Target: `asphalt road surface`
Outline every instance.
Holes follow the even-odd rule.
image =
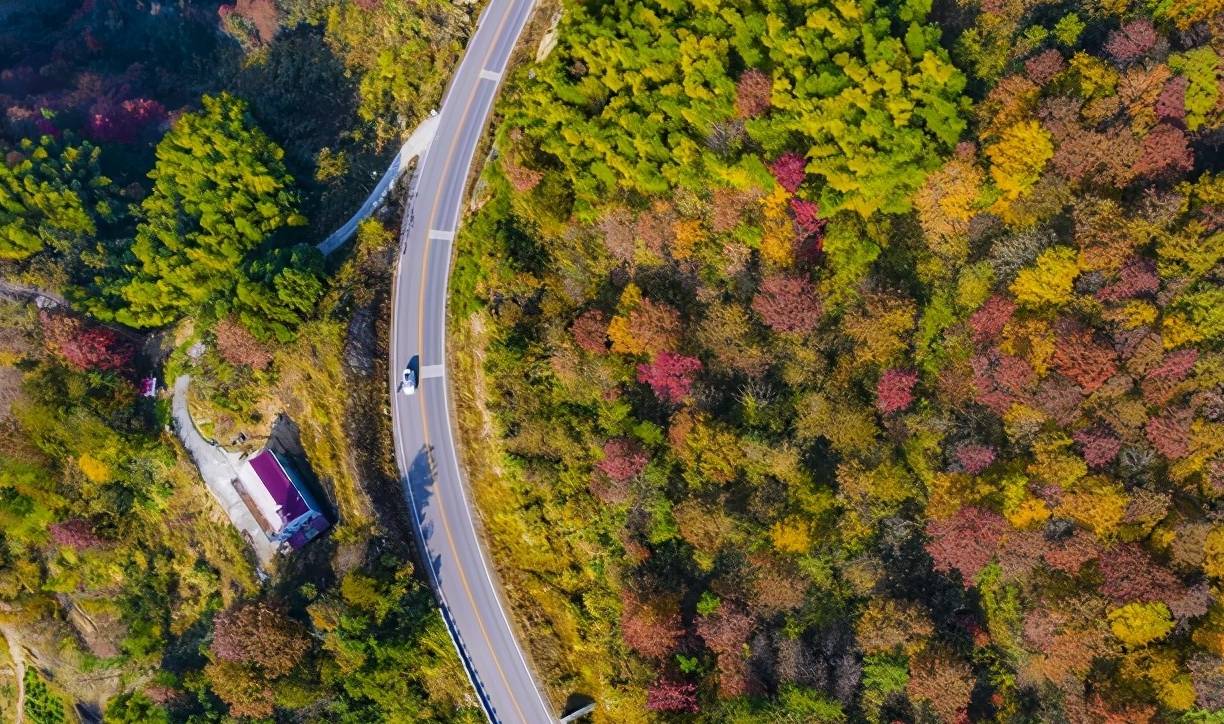
[[[447,394],[445,318],[449,269],[455,233],[461,220],[466,180],[512,51],[531,13],[533,0],[489,0],[440,108],[437,134],[419,164],[407,210],[395,283],[391,347],[392,416],[397,459],[414,515],[417,532],[442,609],[481,702],[492,722],[536,724],[558,720],[541,694],[510,623],[475,525],[456,451]],[[410,396],[396,392],[403,369],[411,361],[418,375],[417,392]]]

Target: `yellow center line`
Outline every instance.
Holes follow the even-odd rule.
[[[510,685],[485,626],[462,565],[458,563],[459,554],[448,524],[441,494],[435,496],[443,530],[450,549],[457,563],[457,567],[462,586],[476,616],[476,620],[491,654],[495,666],[521,721],[529,721],[520,707],[514,688]],[[423,258],[421,266],[421,281],[418,306],[418,353],[423,360],[424,334],[425,291],[431,244],[429,230],[433,228],[433,222],[443,195],[440,189],[436,196],[425,225],[426,232]],[[420,405],[423,424],[422,432],[426,448],[430,450],[429,423],[422,390]],[[443,168],[449,168],[461,132],[461,127],[456,129],[444,160]],[[475,83],[471,94],[465,103],[461,118],[466,118],[478,91],[480,83]],[[499,22],[494,38],[499,37],[512,12],[507,12]],[[483,69],[496,44],[492,43],[489,52],[482,60],[479,68]],[[457,231],[459,219],[454,223]],[[442,364],[447,363],[443,354]],[[434,480],[435,486],[440,481]]]

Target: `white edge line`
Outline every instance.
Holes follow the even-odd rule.
[[[548,713],[551,719],[551,709],[545,702],[539,688],[539,683],[535,680],[534,671],[526,662],[516,631],[509,621],[498,585],[494,581],[489,569],[482,540],[477,531],[466,494],[463,468],[459,465],[451,422],[449,407],[449,387],[443,399],[446,416],[446,426],[447,434],[451,439],[450,450],[453,464],[460,477],[459,489],[467,522],[477,544],[477,552],[481,561],[483,570],[495,598],[498,602],[498,609],[522,664],[530,680],[542,710]],[[444,305],[442,317],[442,339],[444,346],[443,360],[446,358],[445,349],[447,338],[446,332],[448,313]],[[450,261],[448,257],[444,288],[444,297],[448,299],[450,272]],[[453,208],[458,226],[462,204],[462,197]],[[521,33],[529,13],[518,23],[516,37]],[[473,158],[469,159],[464,175],[465,179],[470,172]],[[534,2],[528,2],[529,11],[534,7]],[[489,112],[485,113],[486,123]],[[490,109],[494,99],[490,99]]]
[[[506,614],[506,605],[489,570],[482,539],[477,533],[466,492],[466,486],[462,467],[459,466],[451,423],[449,407],[449,385],[443,396],[443,405],[447,415],[446,431],[449,438],[452,461],[460,477],[459,491],[468,525],[477,543],[476,549],[487,581],[498,604],[498,609],[524,669],[532,683],[532,687],[542,711],[546,712],[552,720],[551,709],[544,700],[533,670],[526,662],[518,637]],[[402,443],[396,438],[395,443],[396,451],[405,479],[408,483],[408,494],[413,507],[412,516],[412,523],[414,531],[421,544],[423,554],[428,555],[428,550],[417,520],[417,507],[410,480],[403,464]],[[440,602],[443,606],[447,606],[445,599],[432,567],[426,558],[426,566]],[[460,647],[457,630],[448,626],[448,631],[452,632],[451,639],[462,662],[468,661]],[[534,7],[534,1],[527,4],[528,12],[517,24],[516,43]],[[399,411],[395,401],[393,384],[391,390],[393,424],[397,431],[399,427]],[[423,169],[427,162],[429,154],[436,144],[430,143],[418,160],[418,169]],[[486,700],[479,694],[480,690],[468,665],[464,665],[465,671],[479,699]],[[442,326],[444,351],[443,358],[447,357],[445,351],[447,319],[447,310],[444,304],[442,318]],[[394,355],[398,350],[398,325],[393,325],[391,354]],[[450,269],[450,259],[448,259],[443,292],[447,293],[449,289]],[[449,99],[450,93],[454,88],[454,84],[449,84],[440,109]],[[397,283],[393,301],[394,309],[398,309],[399,286]],[[458,221],[462,203],[462,197],[455,205],[454,210]],[[477,32],[484,23],[487,13],[482,12],[477,24]],[[470,171],[473,158],[470,158],[464,173],[465,178]],[[489,113],[485,113],[485,123]],[[399,267],[395,276],[399,277]],[[458,71],[462,69],[462,60]],[[406,243],[408,234],[404,234]],[[486,716],[490,716],[490,712],[486,711]],[[397,265],[402,266],[398,260]]]

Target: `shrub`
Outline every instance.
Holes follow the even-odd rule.
[[[47,349],[60,356],[73,367],[80,370],[116,371],[127,369],[135,356],[136,348],[111,329],[87,323],[76,317],[62,313],[43,310],[40,315],[43,338]]]
[[[213,330],[216,340],[217,350],[221,357],[231,364],[246,365],[258,370],[266,369],[273,359],[269,349],[252,335],[247,329],[230,318],[226,318],[218,321]]]
[[[647,691],[647,707],[652,711],[682,713],[695,713],[699,711],[696,684],[672,680],[661,676],[653,682]]]

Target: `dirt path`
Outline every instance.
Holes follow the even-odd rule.
[[[16,724],[24,724],[24,700],[25,696],[24,679],[26,667],[23,649],[17,632],[9,626],[0,626],[0,633],[4,638],[12,660],[17,684],[16,716],[15,720]]]
[[[267,569],[276,554],[276,545],[269,541],[233,484],[241,459],[240,455],[225,450],[204,438],[195,426],[188,409],[187,396],[190,379],[189,375],[183,375],[175,380],[172,401],[172,413],[175,423],[175,430],[183,445],[195,462],[206,485],[221,507],[251,546],[255,553],[261,570]]]

